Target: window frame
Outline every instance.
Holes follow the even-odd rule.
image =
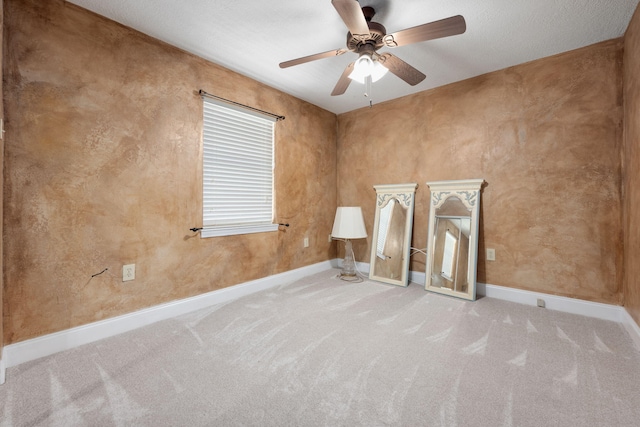
[[[276,118],[221,101],[203,96],[203,114],[202,139],[203,143],[202,156],[202,215],[203,227],[200,234],[202,238],[228,236],[277,231],[278,225],[275,221],[275,126]],[[249,221],[238,223],[214,223],[212,210],[212,204],[217,202],[209,200],[215,197],[213,184],[209,185],[206,180],[217,173],[215,166],[206,164],[215,162],[211,155],[216,151],[216,145],[225,146],[218,135],[217,141],[215,132],[224,132],[214,120],[215,110],[227,118],[246,119],[246,123],[263,121],[260,125],[260,132],[263,132],[262,126],[266,126],[270,123],[270,179],[271,189],[268,195],[260,195],[268,198],[270,202],[270,219],[266,220],[264,208],[262,214],[262,218],[253,222]],[[233,172],[240,174],[244,171],[232,160],[231,165],[225,164],[225,167],[238,167]],[[232,157],[237,160],[242,159],[242,163],[246,164],[247,158]],[[230,119],[221,125],[223,128],[231,123]],[[268,132],[264,132],[259,138],[266,138]],[[261,173],[265,173],[264,162],[261,166]],[[223,191],[231,192],[230,188],[226,187]],[[240,138],[249,138],[246,133]],[[264,175],[259,179],[265,180]],[[238,143],[234,141],[231,146]],[[256,160],[254,164],[261,162]]]

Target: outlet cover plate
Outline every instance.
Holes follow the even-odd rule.
[[[123,282],[130,281],[135,279],[135,264],[130,264],[126,265],[123,265],[122,276],[122,278]]]

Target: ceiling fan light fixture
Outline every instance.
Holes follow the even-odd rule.
[[[367,54],[362,54],[355,63],[353,71],[349,74],[349,78],[362,84],[364,84],[367,76],[371,76],[372,82],[376,82],[387,73],[388,69],[379,62],[372,59],[371,55]]]
[[[371,75],[373,68],[373,62],[372,55],[368,53],[364,53],[357,59],[354,65],[355,70],[364,75]]]
[[[365,95],[371,99],[371,89],[372,83],[380,79],[389,71],[411,86],[417,85],[426,78],[424,74],[401,59],[389,53],[379,54],[378,50],[383,47],[393,48],[464,33],[466,29],[466,22],[463,16],[458,15],[412,27],[388,35],[383,25],[372,20],[375,14],[375,9],[370,6],[361,7],[359,1],[349,0],[331,0],[331,3],[348,29],[346,40],[346,48],[333,50],[303,57],[280,63],[280,68],[284,68],[326,58],[340,55],[348,51],[355,53],[359,56],[357,60],[348,64],[342,73],[330,96],[344,95],[352,79],[365,85]]]

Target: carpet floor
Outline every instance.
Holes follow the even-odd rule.
[[[334,269],[277,287],[8,369],[6,383],[0,387],[0,426],[480,426],[640,426],[640,354],[622,324],[486,298],[470,302],[426,292],[417,283],[404,288],[368,281],[350,283],[339,280]]]

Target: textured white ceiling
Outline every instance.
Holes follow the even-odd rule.
[[[344,95],[332,97],[331,92],[345,67],[357,57],[352,52],[280,70],[278,63],[300,57],[345,47],[347,29],[329,0],[302,1],[298,0],[135,0],[67,0],[73,3],[192,53],[335,113],[341,113],[368,106],[362,85],[352,82]],[[518,64],[622,36],[640,0],[360,0],[361,6],[371,6],[377,11],[374,20],[384,25],[389,33],[456,15],[464,15],[468,28],[464,34],[396,48],[392,53],[428,75],[424,82],[412,87],[390,73],[372,86],[373,102],[378,103]],[[382,48],[381,53],[390,49]]]

